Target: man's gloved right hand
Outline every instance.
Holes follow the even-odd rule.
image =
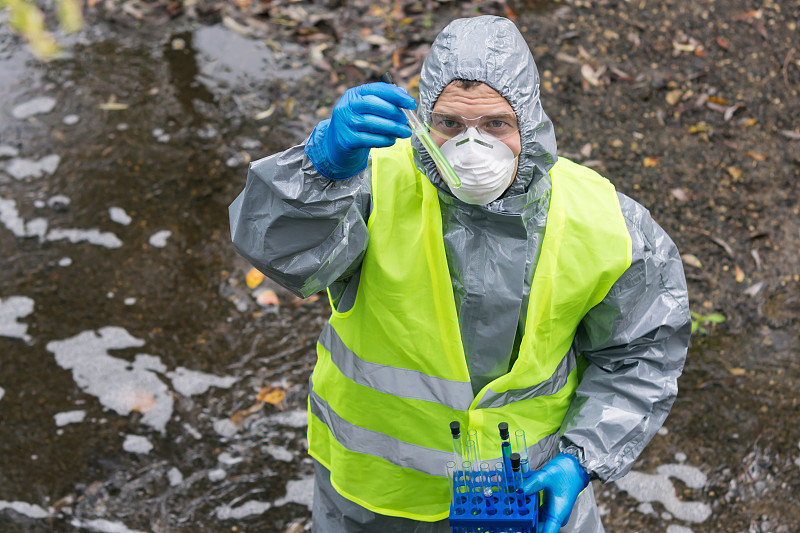
[[[338,101],[333,111],[332,118],[321,122],[315,128],[306,144],[305,150],[318,172],[329,179],[340,180],[350,178],[366,168],[370,149],[374,147],[385,147],[393,145],[397,138],[409,138],[412,132],[407,125],[407,120],[400,108],[416,109],[416,102],[405,90],[395,85],[384,83],[372,83],[348,89]]]

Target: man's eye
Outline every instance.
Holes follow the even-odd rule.
[[[497,119],[490,121],[489,126],[490,127],[495,129],[499,129],[509,126],[502,120]]]
[[[450,129],[459,127],[459,123],[457,121],[449,119],[443,119],[442,122],[442,127]]]

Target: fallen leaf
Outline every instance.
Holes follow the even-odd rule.
[[[240,427],[244,424],[244,422],[248,417],[262,409],[264,402],[259,402],[254,405],[246,409],[240,410],[233,414],[230,418],[232,422],[236,425]]]
[[[581,155],[585,158],[589,158],[591,155],[592,151],[592,147],[591,143],[587,143],[580,149]]]
[[[747,155],[754,159],[758,161],[763,161],[767,159],[767,155],[753,152],[748,150]]]
[[[736,181],[740,179],[742,175],[742,171],[740,168],[732,166],[727,166],[726,170],[731,177]]]
[[[643,163],[644,167],[653,167],[657,166],[660,161],[661,157],[651,157],[649,156],[644,158]]]
[[[269,387],[262,388],[257,397],[257,401],[269,403],[273,405],[277,405],[281,403],[285,398],[286,394],[284,390],[278,387],[268,386]]]
[[[386,38],[382,36],[375,34],[371,34],[364,37],[363,40],[368,43],[377,46],[388,45],[392,43]]]
[[[709,96],[707,100],[707,101],[723,105],[728,105],[730,102],[726,99],[713,96]]]
[[[557,60],[572,64],[577,64],[581,61],[579,59],[563,52],[559,52],[555,55]]]
[[[684,202],[688,200],[688,194],[683,189],[679,188],[675,188],[671,190],[671,195],[681,202]]]
[[[595,69],[588,64],[583,64],[581,68],[581,74],[584,79],[591,85],[595,86],[599,86],[604,85],[600,77],[606,72],[606,66],[602,65],[596,69]]]
[[[756,296],[762,289],[765,283],[764,281],[760,281],[746,288],[743,293],[749,296]]]
[[[746,370],[742,368],[732,368],[731,367],[730,372],[732,375],[739,376],[746,375]]]
[[[708,235],[709,238],[725,250],[729,257],[734,258],[734,253],[732,249],[729,244],[725,241],[711,235]]]
[[[736,282],[741,283],[744,279],[745,278],[745,274],[743,270],[737,265],[735,267],[735,276]]]
[[[264,306],[269,306],[271,305],[278,306],[280,302],[275,292],[271,290],[266,290],[259,293],[256,298],[258,304]]]
[[[665,97],[666,100],[669,105],[674,105],[679,102],[683,95],[683,91],[678,89],[679,90],[673,90],[668,92]]]
[[[684,263],[690,266],[700,269],[702,268],[702,264],[700,260],[696,256],[692,254],[681,254],[681,258]]]
[[[751,249],[751,255],[753,258],[755,262],[757,270],[761,270],[761,266],[762,266],[761,260],[759,252],[755,249]]]
[[[716,43],[722,48],[726,50],[729,50],[730,45],[728,40],[725,37],[719,36],[716,39]]]
[[[276,108],[276,104],[274,102],[270,107],[265,110],[258,113],[254,116],[255,120],[261,120],[271,117],[274,112]]]
[[[789,139],[796,140],[800,140],[800,132],[797,132],[789,130],[780,130],[780,134],[785,137]]]
[[[118,393],[122,404],[130,410],[142,413],[146,413],[153,409],[156,403],[155,397],[150,393],[146,391],[137,389],[124,389]]]
[[[116,102],[116,96],[112,94],[107,102],[99,104],[98,108],[103,110],[110,111],[123,110],[128,109],[129,105],[121,102]]]
[[[689,132],[695,134],[695,133],[708,132],[713,129],[703,121],[702,121],[694,125],[689,128]]]
[[[247,286],[251,289],[256,288],[264,279],[264,274],[255,268],[252,268],[247,274],[245,279]]]

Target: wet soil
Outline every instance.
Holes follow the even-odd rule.
[[[706,475],[700,489],[670,477],[679,500],[706,504],[712,515],[699,523],[613,484],[595,486],[607,531],[788,532],[800,530],[800,429],[797,425],[800,382],[800,53],[797,43],[800,3],[789,1],[522,1],[512,2],[389,2],[279,1],[256,3],[98,3],[88,13],[88,29],[67,43],[66,57],[43,65],[32,60],[16,37],[0,33],[0,148],[0,209],[0,306],[19,296],[33,301],[33,311],[16,313],[25,334],[6,334],[0,318],[0,531],[297,531],[309,528],[309,461],[305,454],[303,413],[316,336],[329,313],[324,298],[300,301],[267,280],[254,291],[244,281],[249,268],[229,244],[226,207],[243,186],[247,163],[302,140],[347,87],[372,80],[389,68],[413,93],[416,73],[432,38],[452,17],[483,13],[513,16],[530,44],[541,73],[543,106],[555,123],[560,152],[603,173],[622,191],[647,206],[684,254],[692,308],[699,316],[677,401],[663,431],[648,446],[634,470],[652,475],[661,465],[682,464]],[[89,369],[119,361],[157,378],[169,392],[163,398],[133,378],[137,396],[121,414],[97,388]],[[112,326],[141,341],[105,346],[69,367],[52,343]],[[36,161],[53,153],[61,157],[56,172],[17,179],[8,169],[15,158]],[[52,229],[111,232],[123,243],[119,248],[55,239]],[[208,376],[236,378],[233,384],[186,390],[177,377],[181,368]],[[58,102],[52,112],[16,119],[17,106],[42,95]],[[163,431],[147,422],[152,405],[171,405]],[[260,306],[255,298],[264,287],[274,290],[281,304]],[[57,426],[56,414],[83,410],[82,421]],[[286,392],[277,405],[257,400],[268,387]],[[112,218],[110,207],[121,207],[133,221],[125,226]],[[144,437],[154,449],[137,448],[129,437]],[[725,316],[723,323],[703,322],[713,312]],[[35,219],[47,220],[48,232],[35,231]],[[72,200],[67,207],[51,200],[58,194]],[[170,230],[164,247],[153,235]]]

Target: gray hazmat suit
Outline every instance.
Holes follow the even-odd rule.
[[[484,16],[453,21],[438,35],[421,69],[419,117],[426,123],[442,89],[454,79],[478,80],[494,88],[510,103],[519,120],[522,149],[513,185],[497,200],[485,206],[467,205],[453,196],[419,142],[413,139],[420,156],[415,160],[439,192],[445,248],[471,381],[475,393],[494,378],[507,373],[516,358],[524,327],[530,289],[546,225],[550,194],[549,171],[557,159],[553,125],[540,104],[538,71],[526,42],[513,23],[503,18]],[[618,192],[624,218],[632,240],[632,264],[595,308],[583,318],[570,351],[584,354],[589,363],[559,433],[543,445],[548,447],[536,469],[560,451],[574,454],[593,478],[606,482],[621,478],[664,422],[675,398],[690,336],[688,297],[682,265],[676,246],[642,206]],[[353,304],[359,280],[360,262],[370,239],[366,225],[371,209],[371,167],[349,180],[333,181],[320,175],[304,152],[304,144],[251,163],[245,188],[230,207],[231,236],[237,251],[262,272],[303,298],[329,287],[337,309],[346,310]],[[427,523],[377,515],[341,497],[330,484],[325,468],[317,464],[314,512],[314,532],[362,531],[449,531],[446,521]],[[580,496],[564,531],[603,532],[591,485]]]

